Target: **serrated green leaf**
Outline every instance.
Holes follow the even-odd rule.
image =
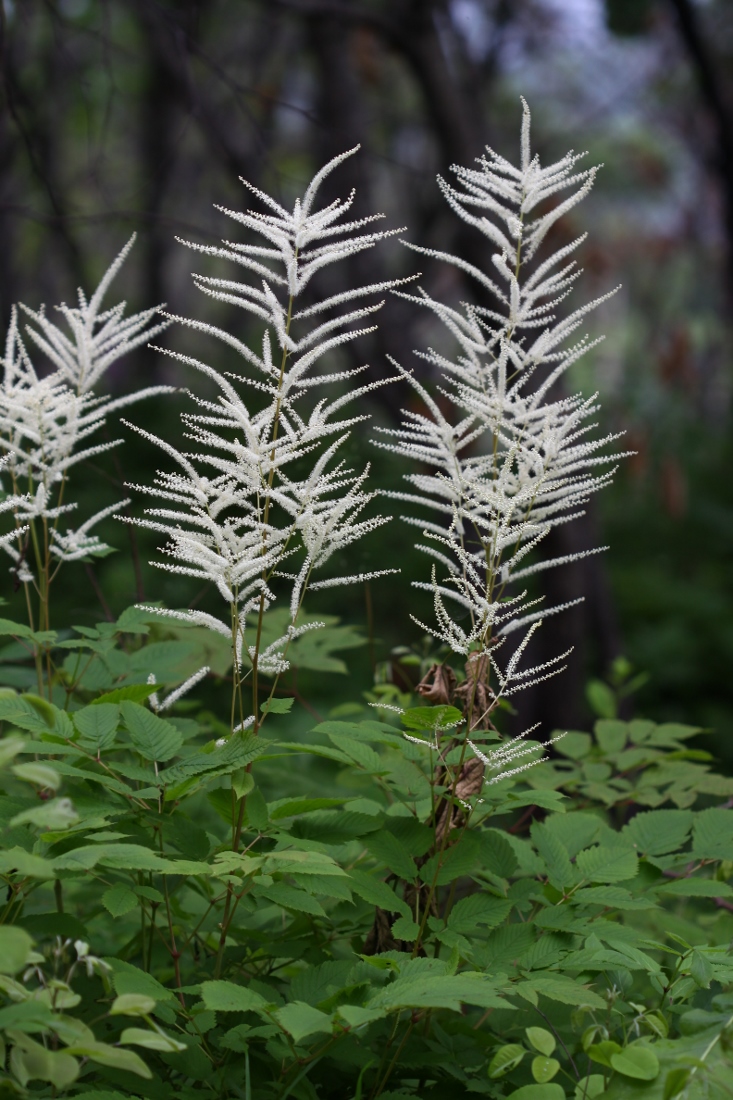
[[[712,807],[696,814],[693,829],[692,857],[696,859],[730,859],[733,852],[733,810],[717,807]]]
[[[355,738],[338,733],[329,732],[328,736],[336,748],[346,755],[351,761],[369,773],[380,773],[383,769],[383,761],[377,752],[367,744]]]
[[[593,1008],[602,1009],[606,1007],[606,1002],[594,992],[568,977],[561,975],[553,977],[538,975],[517,984],[515,988],[518,992],[522,989],[531,990],[561,1003],[575,1006],[584,1005]]]
[[[135,966],[122,960],[109,957],[104,960],[110,967],[112,974],[112,980],[116,994],[120,996],[127,994],[135,994],[149,997],[160,1002],[171,1002],[176,1001],[173,991],[162,985],[154,976]]]
[[[331,1017],[310,1005],[303,1002],[293,1002],[278,1010],[275,1014],[280,1023],[291,1036],[296,1043],[313,1034],[321,1033],[332,1034],[332,1024]]]
[[[102,895],[101,899],[102,903],[109,913],[114,917],[122,916],[134,909],[138,906],[138,900],[134,892],[128,887],[121,883],[118,883],[106,890]]]
[[[101,695],[94,700],[88,705],[93,706],[108,704],[118,704],[125,701],[140,703],[147,699],[159,689],[159,685],[139,684],[131,684],[112,690]]]
[[[584,879],[593,882],[609,883],[625,881],[634,877],[638,872],[638,860],[635,852],[628,848],[619,846],[599,845],[584,850],[578,853],[576,860],[576,864],[580,873]]]
[[[201,995],[206,1007],[212,1011],[233,1012],[262,1011],[266,1006],[268,1002],[258,993],[244,986],[228,981],[214,980],[201,983]]]
[[[364,844],[367,849],[380,863],[384,863],[389,869],[401,879],[412,882],[418,877],[418,869],[410,854],[391,832],[386,829],[382,829],[377,832],[369,834],[365,839]]]
[[[295,701],[294,697],[273,697],[270,699],[266,700],[261,703],[260,708],[261,712],[266,715],[267,713],[284,714],[289,713]]]
[[[97,703],[92,705],[85,707],[74,713],[73,718],[74,724],[81,735],[93,748],[96,753],[104,751],[113,746],[120,715],[119,705],[112,703]]]
[[[566,848],[555,834],[544,823],[534,822],[531,828],[531,837],[537,851],[544,864],[545,872],[551,884],[561,891],[575,881],[576,876]]]
[[[590,904],[601,905],[608,908],[626,910],[641,910],[655,908],[656,904],[653,896],[647,895],[640,897],[633,897],[629,891],[618,886],[603,885],[581,888],[573,894],[574,901]]]
[[[345,798],[320,798],[294,798],[282,799],[268,804],[268,811],[269,819],[273,821],[280,820],[293,816],[309,813],[318,810],[341,806],[349,799]]]
[[[657,884],[656,889],[665,895],[692,897],[705,897],[712,898],[733,896],[733,888],[726,883],[715,880],[691,877],[672,880],[664,880]]]
[[[464,721],[463,713],[455,707],[446,705],[440,706],[428,706],[412,708],[405,711],[401,716],[402,723],[409,729],[417,731],[446,730],[458,725]]]
[[[505,920],[512,908],[512,901],[503,899],[484,893],[475,893],[459,900],[453,907],[448,918],[448,926],[451,930],[466,935],[474,934],[480,925],[489,928],[498,927]]]
[[[639,853],[645,855],[660,855],[681,850],[686,843],[693,825],[694,815],[690,810],[654,810],[636,814],[622,830],[622,835],[635,846]]]
[[[120,703],[120,711],[126,727],[137,751],[146,759],[153,761],[164,762],[172,758],[178,751],[183,743],[182,734],[170,723],[160,718],[136,702],[125,700]]]
[[[252,896],[265,898],[269,901],[286,908],[316,916],[326,916],[325,911],[319,902],[309,893],[282,882],[276,882],[269,886],[258,885],[254,891]]]
[[[367,872],[355,868],[349,871],[348,881],[349,885],[357,895],[373,905],[377,906],[387,912],[396,912],[409,918],[411,911],[407,905],[387,883]]]

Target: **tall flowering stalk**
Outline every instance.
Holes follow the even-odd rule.
[[[567,652],[529,668],[523,661],[532,636],[544,619],[572,605],[542,607],[542,599],[530,598],[522,583],[530,576],[580,558],[583,552],[550,560],[535,553],[552,528],[577,518],[591,495],[607,485],[614,473],[606,446],[617,437],[593,438],[591,418],[598,408],[596,397],[565,396],[559,383],[568,370],[592,345],[586,337],[571,340],[587,314],[610,295],[606,295],[559,317],[555,312],[580,274],[572,257],[585,235],[542,258],[540,250],[554,224],[590,192],[597,169],[575,170],[579,157],[571,153],[546,168],[530,151],[530,112],[524,100],[519,167],[488,149],[475,168],[454,167],[456,186],[438,178],[440,187],[453,212],[487,238],[493,270],[490,274],[458,257],[413,245],[414,249],[468,272],[495,301],[493,307],[466,303],[458,310],[422,292],[405,297],[434,313],[459,345],[455,360],[429,349],[419,354],[440,377],[437,395],[405,370],[401,372],[422,400],[423,411],[405,410],[400,428],[384,430],[380,446],[423,465],[423,472],[406,474],[411,490],[388,495],[434,514],[434,520],[410,514],[402,518],[420,528],[426,541],[418,547],[433,558],[432,580],[413,582],[434,594],[435,624],[421,627],[484,673],[467,677],[473,689],[462,701],[469,731],[491,727],[490,717],[501,699],[560,671]],[[510,635],[520,632],[520,641],[502,657]]]
[[[189,245],[197,251],[235,263],[258,278],[259,284],[195,275],[197,287],[216,300],[234,306],[263,323],[259,352],[228,331],[196,320],[172,318],[233,348],[246,371],[236,377],[182,353],[166,353],[204,374],[218,391],[213,401],[190,394],[199,411],[181,414],[187,437],[197,448],[187,453],[139,428],[133,429],[163,450],[176,469],[158,472],[153,487],[133,487],[164,504],[146,509],[146,517],[133,521],[167,536],[162,552],[171,560],[151,563],[170,572],[212,581],[228,609],[227,619],[196,610],[165,612],[184,621],[204,625],[231,640],[233,663],[231,737],[250,729],[255,736],[268,710],[292,640],[319,623],[298,624],[305,592],[380,576],[393,570],[312,579],[339,552],[386,521],[383,517],[363,518],[363,511],[375,495],[364,488],[368,469],[355,474],[338,455],[352,427],[365,416],[337,417],[343,407],[380,384],[353,385],[365,367],[316,372],[322,356],[374,329],[361,323],[376,314],[382,303],[360,304],[362,300],[395,287],[394,281],[345,290],[308,303],[304,295],[319,270],[377,244],[398,230],[361,232],[382,214],[356,221],[342,221],[354,198],[315,208],[320,184],[353,150],[329,162],[319,171],[290,211],[244,181],[268,212],[223,210],[257,238],[257,243],[224,243],[224,248]],[[289,600],[289,625],[280,639],[263,646],[264,613],[280,594]],[[250,776],[232,776],[232,849],[239,849]],[[228,932],[237,904],[230,884],[222,917],[216,973],[220,971]],[[319,388],[337,382],[346,388],[342,396],[317,397]],[[260,681],[263,674],[272,680],[268,699],[260,706]],[[247,399],[240,395],[236,382],[248,387]],[[253,714],[247,715],[246,696],[251,697]]]
[[[271,699],[279,675],[288,667],[287,653],[292,640],[318,624],[298,625],[305,591],[361,581],[391,571],[313,579],[337,552],[386,521],[383,517],[363,518],[364,510],[375,494],[365,489],[366,470],[355,474],[338,456],[352,427],[365,416],[337,417],[342,408],[380,383],[353,384],[365,367],[316,371],[322,357],[374,328],[363,325],[383,304],[361,302],[398,285],[392,281],[341,291],[328,297],[303,300],[319,270],[377,244],[398,230],[361,232],[381,215],[343,222],[354,197],[316,209],[319,186],[353,149],[321,168],[291,211],[243,181],[268,212],[222,210],[257,238],[256,243],[223,242],[223,248],[188,244],[199,252],[235,263],[257,278],[257,283],[194,275],[197,287],[216,300],[234,306],[263,323],[258,352],[230,332],[195,319],[172,318],[229,346],[245,368],[240,375],[227,374],[186,354],[166,353],[206,375],[217,391],[214,400],[190,395],[200,411],[181,414],[186,433],[197,449],[187,453],[136,427],[137,433],[157,444],[175,464],[173,472],[159,472],[152,487],[133,487],[161,502],[134,522],[168,536],[162,551],[169,560],[152,562],[163,570],[212,581],[229,610],[226,619],[196,610],[164,612],[187,622],[203,625],[231,640],[234,664],[232,732],[251,727],[256,734],[262,721],[259,700],[262,675],[272,678]],[[264,613],[278,596],[289,601],[290,622],[284,635],[266,647],[262,645]],[[343,394],[318,398],[318,389],[338,382]],[[247,679],[254,714],[247,715],[244,686]],[[246,399],[238,391],[239,382],[249,390]]]
[[[3,373],[0,388],[0,449],[4,452],[1,475],[10,487],[0,511],[11,511],[15,527],[0,538],[0,548],[10,556],[16,586],[24,585],[30,626],[43,632],[50,629],[50,587],[63,563],[84,560],[109,550],[92,530],[103,519],[122,510],[130,501],[121,501],[99,511],[75,528],[63,530],[59,521],[77,508],[77,503],[67,499],[71,471],[78,464],[119,444],[121,440],[90,444],[87,440],[105,425],[108,414],[143,398],[171,392],[170,386],[153,386],[119,398],[95,394],[95,388],[111,364],[167,327],[168,322],[149,324],[158,310],[153,308],[125,318],[125,302],[102,312],[102,301],[134,242],[133,236],[106,272],[90,299],[79,289],[77,307],[57,306],[66,327],[55,324],[42,309],[38,312],[22,307],[32,322],[25,327],[28,335],[53,366],[44,376],[36,371],[20,332],[17,310],[13,310],[2,363]],[[32,591],[37,595],[37,610],[33,608]]]

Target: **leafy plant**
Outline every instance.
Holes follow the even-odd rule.
[[[373,494],[335,459],[347,422],[328,420],[354,392],[308,406],[312,386],[351,379],[350,370],[306,375],[318,356],[353,337],[372,305],[340,314],[341,304],[390,286],[343,291],[301,308],[295,301],[319,268],[379,239],[356,224],[335,225],[348,204],[314,207],[324,168],[291,213],[257,192],[271,213],[234,215],[267,242],[209,250],[264,278],[262,289],[207,276],[201,288],[265,322],[261,355],[220,328],[187,322],[229,344],[257,374],[236,379],[184,356],[215,388],[183,422],[198,451],[194,456],[148,434],[175,466],[146,491],[164,502],[136,521],[166,534],[170,570],[210,581],[227,606],[227,621],[208,611],[137,605],[98,625],[51,629],[50,618],[0,621],[6,684],[0,691],[0,873],[7,888],[0,925],[2,1088],[7,1095],[124,1098],[244,1097],[248,1100],[477,1095],[518,1100],[725,1097],[732,1093],[733,781],[715,774],[691,727],[617,718],[609,706],[591,733],[559,730],[545,742],[502,734],[505,698],[561,663],[526,669],[521,660],[541,614],[515,584],[550,564],[530,558],[553,523],[567,521],[604,480],[602,443],[584,442],[589,403],[549,392],[581,348],[556,350],[586,310],[556,322],[538,298],[565,294],[574,272],[550,273],[572,250],[563,247],[525,278],[525,268],[556,218],[587,190],[592,176],[574,174],[572,158],[544,170],[529,153],[529,117],[525,112],[520,169],[491,154],[477,172],[458,170],[464,194],[442,185],[450,203],[505,251],[497,259],[506,314],[468,306],[464,315],[423,298],[460,340],[459,360],[431,359],[453,378],[440,401],[414,381],[428,411],[409,413],[390,446],[431,469],[411,476],[413,504],[435,506],[439,520],[424,525],[434,561],[435,638],[399,655],[423,674],[415,685],[376,682],[370,696],[323,718],[308,718],[296,672],[343,672],[339,653],[364,640],[332,616],[318,620],[303,608],[306,590],[361,578],[337,574],[312,583],[311,573],[381,521],[360,517]],[[569,183],[580,190],[527,225],[525,214]],[[3,508],[19,524],[27,507],[14,485]],[[36,574],[16,574],[29,593],[49,558],[50,532]],[[94,328],[83,328],[84,300],[71,325],[84,349]],[[506,660],[499,648],[516,627],[525,634]],[[634,682],[620,665],[611,686],[619,696]],[[523,324],[543,330],[530,349],[520,338]],[[51,354],[56,340],[39,313],[36,323]],[[15,328],[6,371],[17,361]],[[50,585],[37,588],[48,609]]]

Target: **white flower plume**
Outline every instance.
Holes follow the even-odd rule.
[[[190,394],[198,410],[181,415],[187,436],[195,448],[187,452],[129,424],[138,434],[158,445],[173,463],[174,471],[158,473],[152,486],[133,486],[158,502],[134,522],[168,536],[162,552],[168,560],[151,563],[167,571],[211,581],[230,608],[230,622],[196,611],[174,613],[182,620],[202,624],[231,638],[237,662],[248,658],[254,671],[274,677],[288,667],[287,648],[303,629],[296,622],[306,589],[352,583],[393,570],[312,580],[313,573],[356,540],[386,521],[363,515],[375,494],[364,488],[368,471],[354,472],[339,457],[350,427],[364,416],[341,417],[341,408],[382,383],[358,384],[363,367],[316,370],[322,357],[374,328],[370,321],[382,303],[373,299],[406,279],[354,288],[314,300],[313,280],[321,269],[378,243],[398,230],[362,231],[382,215],[344,222],[354,197],[317,209],[318,187],[353,149],[321,168],[291,211],[243,181],[267,212],[222,210],[257,239],[213,248],[185,242],[194,250],[244,267],[250,282],[194,275],[197,287],[217,301],[240,309],[263,325],[257,351],[224,328],[186,318],[170,317],[225,344],[241,360],[242,374],[224,373],[197,359],[171,351],[166,354],[204,374],[215,395],[206,399]],[[285,635],[264,647],[257,627],[250,631],[247,616],[260,616],[283,591],[289,593],[290,625]],[[338,383],[341,395],[318,397],[317,390],[328,383]]]
[[[34,518],[50,521],[48,554],[60,561],[72,561],[108,549],[90,530],[100,521],[124,507],[130,501],[121,501],[96,513],[75,530],[59,531],[58,518],[76,508],[76,504],[64,500],[70,470],[77,464],[118,444],[120,440],[96,444],[87,441],[105,424],[108,414],[145,397],[173,392],[170,386],[155,386],[118,398],[93,393],[93,389],[112,362],[167,326],[168,322],[148,327],[156,309],[124,318],[124,302],[103,313],[98,312],[103,298],[133,244],[134,236],[111,265],[89,301],[79,289],[79,308],[59,307],[71,331],[71,339],[48,319],[43,309],[38,312],[23,308],[36,324],[26,329],[34,342],[47,356],[55,369],[42,377],[35,369],[19,331],[17,311],[13,309],[2,363],[3,373],[0,385],[0,450],[5,451],[4,471],[17,503],[13,510],[17,530],[1,537],[0,545],[22,569],[21,581],[33,580],[22,535]]]
[[[418,251],[449,263],[470,274],[496,300],[496,308],[466,303],[459,311],[424,293],[403,296],[429,310],[448,328],[458,345],[458,356],[452,360],[430,349],[420,355],[442,377],[436,397],[407,371],[397,367],[422,400],[423,410],[405,410],[400,428],[382,430],[381,447],[421,464],[424,472],[405,475],[411,490],[386,495],[438,514],[433,521],[406,515],[405,521],[419,527],[428,541],[419,547],[436,561],[431,583],[417,583],[433,592],[437,625],[424,628],[459,654],[490,652],[502,695],[559,670],[560,656],[552,664],[521,672],[517,664],[530,638],[528,633],[502,673],[495,659],[497,637],[528,626],[533,633],[540,620],[570,605],[542,608],[514,586],[529,575],[584,555],[578,554],[547,561],[528,558],[551,529],[580,515],[589,497],[610,482],[618,455],[608,456],[608,444],[618,437],[592,438],[592,418],[598,408],[595,398],[562,395],[557,384],[571,365],[592,346],[585,337],[569,342],[588,312],[607,298],[608,294],[561,317],[554,312],[580,274],[571,258],[584,236],[536,263],[537,254],[552,225],[588,194],[597,169],[575,171],[579,157],[569,154],[545,169],[530,153],[530,112],[524,100],[519,167],[489,149],[474,169],[455,167],[456,187],[438,178],[442,192],[456,215],[480,231],[494,249],[491,275],[457,257],[410,245]],[[535,209],[553,195],[556,203],[543,214]]]

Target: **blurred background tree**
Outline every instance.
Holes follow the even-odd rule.
[[[587,296],[624,284],[590,323],[608,339],[577,367],[575,383],[603,397],[603,429],[624,429],[635,452],[596,511],[554,536],[553,556],[599,539],[613,550],[549,578],[552,602],[584,594],[586,602],[538,635],[536,658],[575,645],[568,673],[539,687],[522,704],[522,724],[575,727],[588,718],[584,686],[589,676],[604,677],[621,652],[650,678],[634,702],[637,711],[716,727],[722,753],[733,719],[733,576],[730,568],[733,534],[731,306],[733,294],[733,6],[726,0],[132,0],[1,0],[0,307],[4,322],[18,299],[33,307],[74,297],[76,285],[91,286],[134,229],[140,240],[121,277],[132,309],[166,301],[175,313],[242,325],[195,291],[188,271],[207,267],[174,238],[216,244],[223,229],[215,204],[236,208],[248,204],[240,175],[289,203],[318,164],[360,142],[363,150],[332,177],[341,194],[355,187],[357,217],[380,208],[409,238],[487,265],[485,244],[452,217],[435,184],[435,174],[472,161],[487,143],[513,157],[521,92],[534,108],[534,144],[546,161],[572,145],[607,163],[595,192],[563,232],[591,231],[583,252]],[[381,661],[398,642],[420,642],[408,613],[408,580],[425,574],[425,560],[410,551],[406,529],[395,520],[364,552],[363,567],[400,564],[403,577],[378,583],[352,606],[324,603],[353,623],[367,619],[374,635],[369,654]],[[132,562],[127,552],[94,564],[66,594],[73,621],[91,622],[142,594],[182,607],[192,595],[177,579],[148,575],[144,541]],[[357,349],[375,379],[389,374],[388,354],[408,367],[419,365],[411,350],[440,339],[427,318],[395,297],[382,311],[380,331]],[[87,472],[88,496],[118,494],[121,480],[142,480],[154,457],[129,441],[114,459]],[[379,254],[354,257],[355,275],[363,282],[414,272],[415,256],[396,243]],[[120,365],[111,383],[122,391],[151,377],[187,385],[159,355],[145,349]],[[438,262],[423,264],[422,282],[434,294],[457,300],[480,293]],[[405,392],[393,385],[376,391],[368,411],[381,423],[393,423]],[[399,473],[363,441],[353,446],[374,461],[374,482],[397,487]],[[163,402],[142,414],[159,432],[174,403]],[[188,333],[174,328],[165,336],[173,347],[196,347]],[[124,549],[126,534],[116,526],[108,538]]]

